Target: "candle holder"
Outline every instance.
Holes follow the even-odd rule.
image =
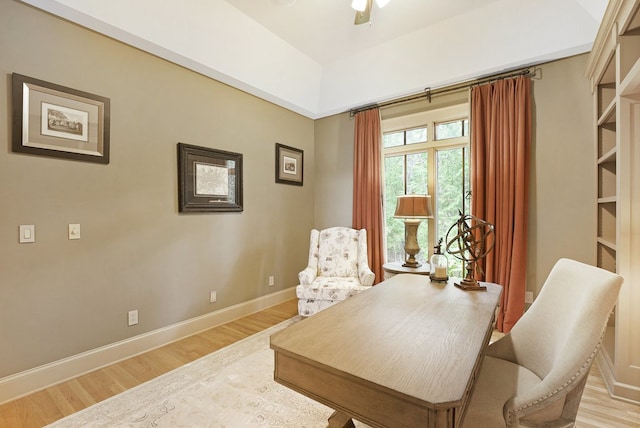
[[[430,260],[430,280],[433,282],[448,282],[448,260],[442,252],[442,243],[443,239],[441,237],[439,241],[434,248],[434,253]]]

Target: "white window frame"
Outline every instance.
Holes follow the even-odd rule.
[[[469,104],[464,103],[391,118],[383,119],[381,125],[383,134],[408,130],[427,126],[427,141],[423,143],[417,143],[386,148],[382,147],[382,178],[386,177],[384,166],[384,158],[395,156],[427,152],[428,183],[427,190],[432,199],[434,214],[438,212],[437,208],[438,204],[435,185],[437,174],[435,160],[438,149],[450,149],[458,147],[470,147],[469,129],[466,136],[435,141],[435,124],[457,120],[470,119]],[[436,245],[436,217],[427,220],[428,231],[433,233],[428,233],[428,249],[420,248],[427,254],[431,254],[431,249]],[[385,262],[387,252],[385,247]],[[381,182],[383,191],[385,187]],[[385,243],[386,241],[386,229],[385,231]]]

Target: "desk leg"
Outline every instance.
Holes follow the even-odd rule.
[[[351,418],[347,415],[339,411],[335,411],[328,420],[329,423],[328,428],[356,428]]]

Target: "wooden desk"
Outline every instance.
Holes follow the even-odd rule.
[[[460,426],[484,351],[492,331],[492,322],[502,287],[488,282],[486,292],[466,292],[454,286],[452,281],[445,285],[432,283],[423,275],[400,274],[271,336],[271,347],[275,353],[274,380],[336,410],[329,420],[329,427],[353,427],[351,417],[375,427],[453,427]]]

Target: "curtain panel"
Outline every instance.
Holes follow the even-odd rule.
[[[526,75],[471,88],[471,163],[472,215],[494,224],[496,244],[494,248],[483,261],[486,281],[500,284],[504,287],[497,319],[498,331],[508,332],[523,314],[526,277],[530,153],[531,137],[531,79]]]
[[[356,229],[367,229],[368,258],[370,266],[376,277],[374,284],[383,280],[384,276],[383,270],[384,248],[382,198],[382,139],[381,122],[379,109],[372,109],[355,114],[354,154],[353,207],[352,227]]]

